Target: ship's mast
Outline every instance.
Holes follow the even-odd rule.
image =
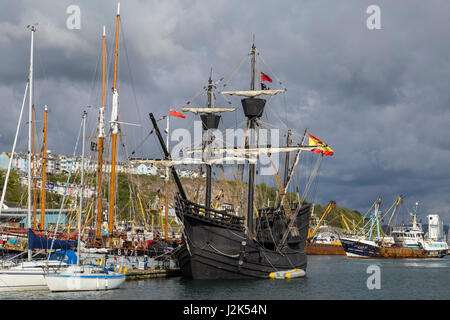
[[[170,168],[166,167],[165,174],[165,210],[164,229],[165,241],[168,242],[168,193],[169,173],[169,169]],[[170,154],[169,148],[170,136],[169,129],[170,131],[170,115],[168,115],[166,119],[167,126],[166,127],[166,146],[169,153]]]
[[[247,125],[249,136],[247,148],[254,148],[256,143],[256,136],[257,118],[261,117],[263,113],[266,100],[252,97],[250,98],[241,99],[244,110],[244,113],[248,119],[247,121]],[[248,172],[248,192],[247,215],[247,226],[249,235],[253,235],[254,231],[253,214],[254,210],[253,206],[254,204],[254,185],[256,169],[256,165],[250,162]],[[250,73],[251,79],[250,86],[250,90],[255,90],[256,74],[256,48],[253,42],[251,53],[251,66]]]
[[[44,230],[45,228],[45,194],[46,162],[47,140],[47,106],[45,106],[44,113],[44,142],[43,146],[42,163],[43,161],[42,170],[42,175],[41,194],[41,213],[40,230]]]
[[[97,177],[97,203],[96,238],[101,239],[102,208],[102,175],[103,171],[102,167],[103,163],[103,145],[105,133],[104,124],[105,98],[105,87],[106,65],[106,35],[105,26],[103,27],[102,46],[102,59],[103,63],[102,68],[102,105],[100,109],[99,108],[98,127],[97,137],[98,143],[97,145],[98,149],[98,154]]]
[[[119,98],[117,88],[117,75],[118,53],[118,47],[120,12],[120,3],[118,3],[116,30],[115,60],[113,91],[112,105],[111,118],[112,140],[112,152],[111,165],[110,190],[109,213],[109,234],[111,238],[113,234],[114,205],[115,195],[115,173],[116,153],[116,149],[118,129],[118,110]]]
[[[33,230],[36,230],[37,222],[37,181],[35,175],[35,157],[36,159],[35,152],[35,108],[33,104],[32,111],[33,115],[32,128],[32,134],[33,138],[32,141],[32,155],[33,159],[32,164],[33,189]]]
[[[33,60],[34,38],[34,32],[36,31],[36,27],[33,25],[30,26],[31,34],[30,59],[29,82],[29,110],[28,133],[28,150],[27,154],[28,184],[28,198],[27,203],[28,207],[27,214],[27,223],[29,229],[32,225],[31,222],[31,151],[32,129],[32,123],[33,87]],[[31,261],[31,257],[32,253],[30,249],[28,249],[28,260]]]
[[[212,143],[212,134],[211,130],[217,129],[221,116],[213,113],[208,113],[206,114],[202,114],[201,118],[203,126],[204,136],[204,141],[205,149],[209,151],[209,148]],[[211,201],[212,179],[212,167],[209,163],[206,166],[206,182],[205,205],[206,208],[211,208]],[[209,77],[207,91],[207,108],[214,108],[214,98],[213,89],[214,87],[212,79],[212,69]],[[209,156],[209,152],[206,152],[208,158]],[[205,161],[208,159],[204,159]]]

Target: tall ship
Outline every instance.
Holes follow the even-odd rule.
[[[183,110],[201,114],[203,141],[201,150],[189,150],[202,154],[201,159],[191,158],[190,162],[204,165],[206,169],[205,203],[201,204],[189,199],[185,192],[173,164],[185,162],[189,159],[172,160],[153,114],[149,114],[152,121],[166,160],[171,167],[171,172],[178,189],[178,193],[175,198],[176,215],[183,225],[183,244],[174,252],[183,276],[194,279],[234,279],[267,278],[276,271],[291,270],[306,270],[307,265],[306,246],[312,204],[300,197],[294,203],[287,198],[286,191],[300,157],[301,151],[310,151],[320,154],[303,194],[307,191],[319,168],[324,155],[332,155],[333,151],[319,139],[309,135],[309,144],[305,146],[306,130],[301,142],[296,145],[291,145],[288,137],[286,146],[276,148],[257,141],[256,129],[263,129],[262,119],[267,101],[259,96],[283,93],[285,89],[271,90],[260,82],[270,77],[263,73],[257,73],[256,59],[260,54],[253,43],[250,55],[250,90],[232,91],[221,91],[221,95],[233,95],[242,96],[241,102],[246,121],[245,143],[243,148],[231,146],[222,149],[213,147],[211,132],[218,128],[221,117],[220,112],[233,111],[228,108],[216,108],[214,104],[213,83],[210,76],[207,88],[207,108],[183,108]],[[229,161],[244,159],[247,168],[246,191],[241,193],[244,205],[238,208],[229,207],[217,208],[211,207],[211,188],[212,166]],[[257,208],[255,200],[255,181],[258,156],[262,154],[267,155],[271,162],[279,196],[274,205]],[[284,181],[280,178],[270,155],[281,151],[286,154],[284,164]],[[292,166],[290,166],[289,152],[296,152]],[[212,159],[211,155],[221,155]]]

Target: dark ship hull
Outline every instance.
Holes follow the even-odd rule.
[[[293,208],[292,212],[297,213],[295,224],[299,233],[294,237],[289,235],[284,245],[277,250],[276,245],[281,239],[287,227],[283,220],[284,214],[281,209],[267,208],[260,212],[261,218],[256,219],[257,232],[256,239],[250,239],[246,234],[242,218],[220,211],[209,209],[184,199],[177,197],[176,202],[176,214],[184,225],[184,244],[174,252],[183,276],[194,279],[235,279],[268,278],[271,272],[296,268],[306,270],[307,261],[306,250],[306,239],[309,225],[310,209],[310,203],[298,208]]]

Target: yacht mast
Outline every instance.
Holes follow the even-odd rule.
[[[79,207],[78,222],[77,220],[78,226],[78,232],[77,251],[78,257],[77,261],[77,265],[80,265],[80,257],[81,257],[80,253],[81,231],[81,227],[82,205],[83,198],[84,184],[84,161],[85,155],[84,157],[85,151],[85,128],[87,112],[85,111],[84,111],[82,116],[83,122],[83,132],[82,147],[81,168],[81,172],[80,193],[80,198]]]
[[[104,123],[105,101],[105,93],[106,59],[106,35],[105,26],[103,26],[102,47],[102,59],[103,63],[102,68],[102,105],[99,110],[98,125],[98,130],[97,134],[98,142],[97,146],[98,150],[97,180],[97,210],[96,233],[96,238],[101,239],[102,208],[102,175],[103,171],[102,167],[103,163],[103,144],[105,133]]]
[[[29,27],[31,31],[31,36],[30,59],[29,82],[29,110],[28,133],[28,145],[27,158],[28,180],[28,198],[27,203],[28,207],[27,214],[27,223],[29,229],[32,225],[31,222],[31,151],[32,129],[32,109],[33,101],[32,103],[33,87],[33,58],[34,36],[34,32],[36,31],[36,27],[34,25],[30,25]],[[28,247],[28,261],[31,261],[32,252]]]
[[[120,3],[118,3],[116,30],[115,58],[114,78],[113,91],[111,118],[112,140],[112,151],[111,166],[110,189],[109,212],[109,235],[111,239],[113,232],[114,207],[115,195],[115,172],[116,154],[116,150],[118,127],[118,110],[119,98],[117,88],[117,75],[118,53],[118,47],[120,12]]]
[[[44,113],[44,141],[43,148],[42,163],[43,161],[42,169],[42,173],[41,194],[41,213],[40,230],[44,230],[45,228],[45,189],[46,167],[46,161],[47,139],[47,106],[45,106]]]
[[[32,111],[33,115],[32,128],[32,137],[33,135],[32,144],[32,159],[33,157],[32,165],[32,169],[33,189],[33,230],[36,230],[37,220],[37,181],[35,175],[35,166],[36,168],[35,161],[36,156],[35,153],[35,108],[33,104]]]

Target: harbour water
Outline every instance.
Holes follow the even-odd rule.
[[[155,279],[126,281],[121,289],[102,292],[79,292],[53,293],[48,291],[28,292],[0,293],[0,300],[155,300],[167,300],[171,301],[190,300],[200,301],[211,300],[332,300],[448,300],[450,296],[450,256],[439,259],[376,259],[378,260],[348,258],[344,256],[308,256],[308,267],[306,277],[286,280],[241,280],[237,281],[209,280],[205,281],[195,280],[188,280],[177,277],[162,279]],[[379,267],[379,284],[379,288],[368,289],[368,283],[375,274],[369,270],[374,266]]]

